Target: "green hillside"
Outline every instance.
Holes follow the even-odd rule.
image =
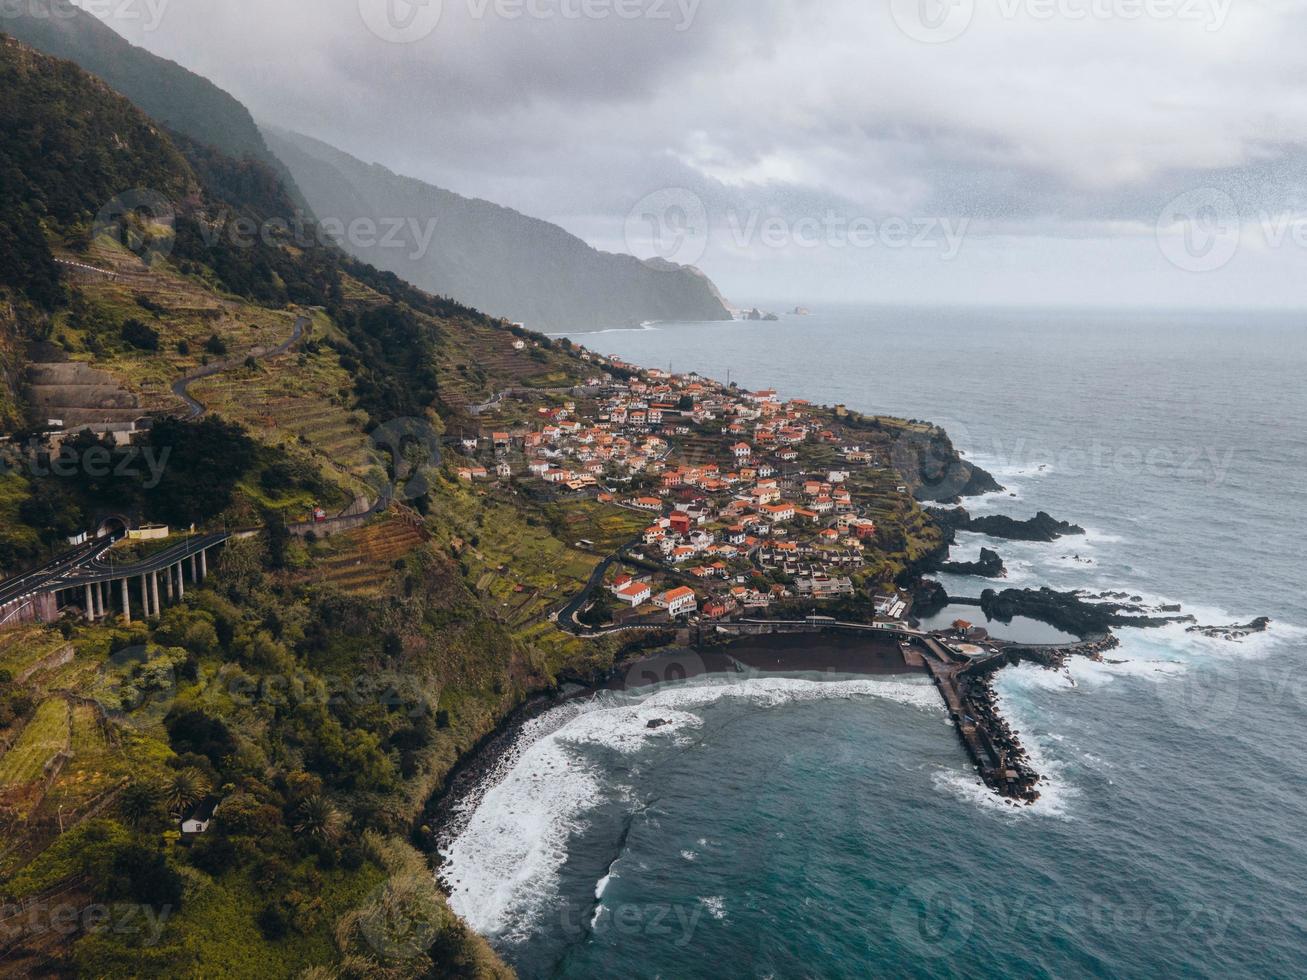
[[[116,931],[4,935],[5,966],[96,975],[189,976],[503,975],[506,971],[485,945],[446,910],[424,859],[405,842],[454,763],[531,691],[551,685],[560,672],[611,664],[616,644],[537,634],[536,623],[501,617],[472,585],[485,571],[465,565],[457,547],[491,519],[505,541],[535,542],[515,556],[515,571],[555,597],[577,592],[597,559],[538,538],[545,518],[468,492],[443,468],[427,468],[426,487],[349,533],[317,541],[268,532],[228,546],[205,584],[149,622],[87,624],[75,616],[53,626],[0,631],[0,902],[57,891],[85,904],[145,903],[167,919],[158,936]],[[456,303],[423,293],[280,225],[246,243],[228,233],[235,216],[261,224],[293,218],[292,200],[270,168],[167,133],[103,83],[7,38],[0,49],[0,153],[7,263],[0,292],[1,353],[12,411],[23,409],[25,369],[36,363],[102,372],[146,414],[181,410],[171,382],[217,359],[230,366],[189,389],[210,410],[202,421],[162,420],[133,449],[170,454],[158,485],[97,474],[87,464],[53,476],[48,451],[6,422],[1,433],[22,438],[0,448],[0,575],[9,575],[65,546],[62,538],[114,511],[141,522],[275,528],[305,517],[315,504],[337,511],[395,479],[394,459],[367,435],[389,419],[412,419],[435,435],[469,422],[463,407],[512,385],[574,385],[586,367],[562,345],[538,337],[528,352],[513,349],[519,333]],[[223,797],[222,830],[190,847],[177,843],[175,818],[198,794]],[[430,943],[398,955],[369,924],[410,906],[428,922]],[[156,190],[174,217],[127,212],[108,234],[94,220],[105,203],[138,186]],[[125,452],[84,435],[64,447],[75,458]],[[286,341],[298,320],[308,324],[301,341],[277,355],[263,354]],[[350,697],[326,696],[346,682]]]

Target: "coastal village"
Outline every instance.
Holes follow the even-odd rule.
[[[620,360],[578,349],[595,373],[580,387],[546,399],[526,391],[495,399],[494,424],[455,436],[459,480],[513,486],[555,499],[587,498],[640,515],[648,523],[609,566],[579,619],[588,626],[618,628],[680,620],[720,620],[759,615],[789,601],[834,603],[859,598],[873,605],[875,615],[892,621],[905,615],[907,601],[891,587],[882,591],[889,569],[867,558],[880,539],[882,519],[916,509],[914,500],[893,474],[882,436],[852,431],[850,414],[841,406],[828,410],[766,390],[752,391],[689,374],[639,369]]]

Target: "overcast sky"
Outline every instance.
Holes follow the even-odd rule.
[[[128,38],[204,74],[245,102],[259,119],[316,136],[372,163],[559,223],[598,247],[697,263],[738,303],[833,301],[1301,306],[1307,255],[1307,58],[1307,4],[1297,0],[428,0],[420,7],[403,0],[83,0]]]

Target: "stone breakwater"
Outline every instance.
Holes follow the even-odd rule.
[[[1002,797],[1024,805],[1038,802],[1040,776],[1035,770],[1018,733],[1001,714],[992,680],[999,669],[1023,662],[1035,663],[1048,669],[1062,669],[1073,656],[1082,656],[1101,661],[1104,653],[1120,645],[1115,636],[1108,634],[1070,645],[1039,647],[1011,645],[989,658],[960,664],[938,642],[925,642],[927,665],[944,699],[962,742],[985,785]]]

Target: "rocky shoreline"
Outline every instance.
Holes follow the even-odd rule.
[[[969,532],[980,533],[995,538],[1026,542],[1049,543],[1068,536],[1082,536],[1086,534],[1085,528],[1064,521],[1060,521],[1042,510],[1034,517],[1024,521],[1003,515],[989,515],[981,517],[972,517],[964,507],[950,508],[929,508],[928,515],[949,534],[949,544],[953,543],[957,532]]]
[[[1110,601],[1089,601],[1082,592],[1059,592],[1046,587],[1038,590],[985,590],[980,596],[980,607],[988,618],[1007,623],[1020,616],[1037,620],[1083,639],[1108,633],[1114,628],[1158,628],[1174,624],[1190,624],[1196,621],[1191,615],[1152,615],[1141,606]]]
[[[941,573],[948,574],[989,578],[1001,578],[1006,577],[1007,571],[1002,558],[998,553],[982,547],[978,561],[972,562],[944,562],[939,565],[937,571]]]

